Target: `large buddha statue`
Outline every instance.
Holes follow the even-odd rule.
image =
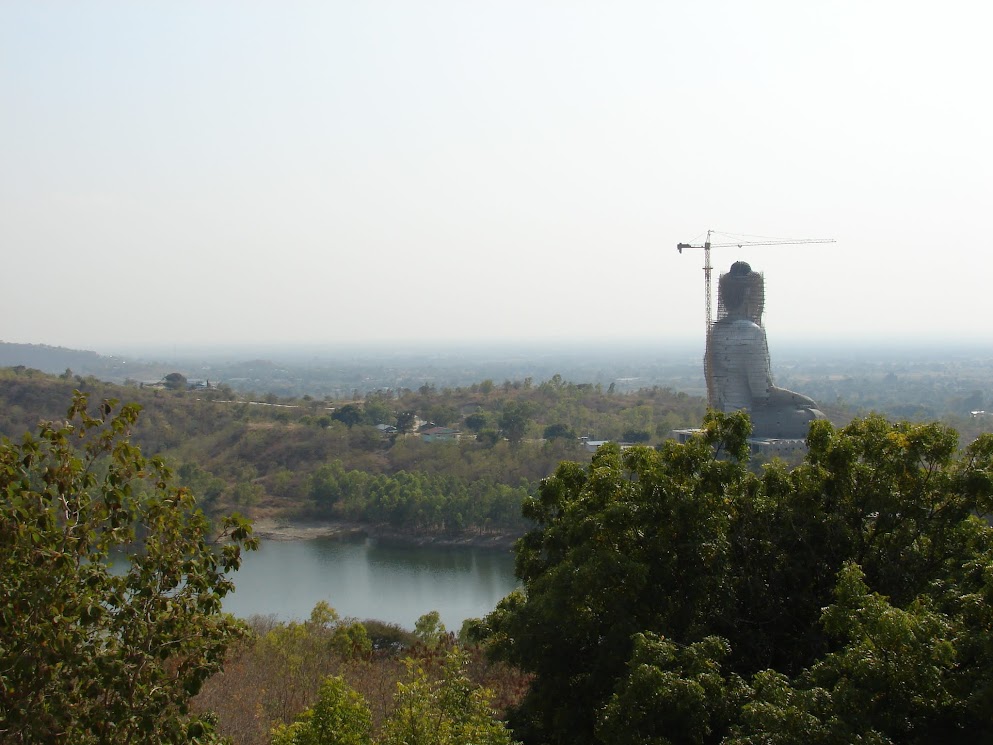
[[[801,394],[775,386],[772,379],[766,333],[761,324],[764,305],[764,277],[744,262],[735,262],[728,273],[720,277],[718,288],[718,318],[708,334],[705,367],[710,403],[715,409],[725,412],[747,410],[753,424],[753,436],[773,438],[805,438],[811,421],[825,418],[813,400]]]

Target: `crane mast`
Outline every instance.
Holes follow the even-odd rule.
[[[712,297],[711,288],[712,284],[711,243],[711,238],[712,230],[708,230],[706,240],[702,246],[685,243],[677,243],[677,249],[681,255],[684,248],[703,248],[704,252],[704,259],[705,297],[706,322],[705,333],[709,334],[711,323],[712,325]]]

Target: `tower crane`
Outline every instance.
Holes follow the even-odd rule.
[[[680,254],[686,249],[704,249],[704,268],[706,323],[706,333],[709,334],[712,323],[712,268],[710,252],[713,247],[734,247],[784,245],[812,244],[821,243],[834,243],[835,239],[784,239],[764,238],[760,240],[736,241],[715,243],[711,243],[711,236],[718,231],[708,230],[704,244],[678,243],[677,248]]]

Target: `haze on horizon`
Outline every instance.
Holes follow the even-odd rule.
[[[0,8],[0,232],[5,272],[0,301],[0,340],[112,351],[125,346],[378,343],[398,339],[437,343],[604,339],[700,340],[703,335],[702,251],[675,252],[676,242],[701,242],[709,228],[745,236],[837,239],[835,244],[713,250],[715,276],[739,258],[766,274],[769,339],[927,339],[993,341],[986,310],[993,259],[985,226],[993,164],[987,79],[993,52],[986,38],[993,10],[984,4],[725,2],[684,3],[426,2],[35,2],[8,0]]]

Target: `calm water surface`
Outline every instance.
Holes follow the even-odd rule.
[[[513,573],[513,557],[510,551],[464,547],[418,547],[383,544],[364,537],[284,541],[263,541],[259,551],[246,553],[241,569],[233,576],[237,590],[224,601],[224,609],[239,617],[274,614],[281,620],[305,620],[316,603],[324,599],[344,617],[381,620],[412,629],[418,617],[435,609],[448,629],[457,632],[465,619],[483,616],[518,585]]]

